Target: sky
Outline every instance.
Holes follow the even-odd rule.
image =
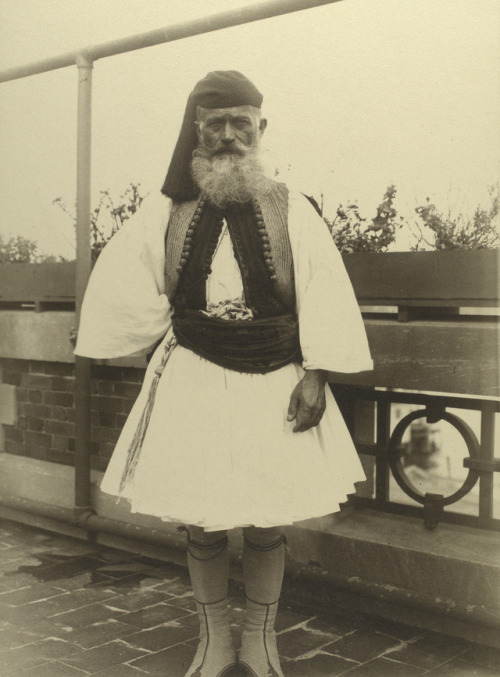
[[[263,110],[269,122],[263,141],[265,163],[271,174],[278,168],[281,178],[295,188],[324,199],[326,216],[333,216],[338,205],[357,200],[364,216],[372,217],[388,185],[396,184],[398,212],[408,216],[428,197],[444,210],[469,211],[479,203],[488,206],[488,187],[500,180],[500,11],[498,0],[345,0],[336,3],[96,61],[93,76],[92,204],[103,189],[118,197],[130,182],[140,182],[144,193],[160,189],[177,136],[187,97],[196,82],[215,68],[240,70],[253,80],[264,96]],[[72,67],[0,84],[0,233],[5,237],[18,233],[37,240],[42,251],[70,256],[74,253],[72,222],[52,201],[61,196],[72,212],[75,199],[77,68]],[[53,0],[0,0],[0,70],[97,44],[251,4],[251,0]]]

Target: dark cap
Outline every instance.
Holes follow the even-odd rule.
[[[161,192],[176,201],[183,201],[194,199],[199,191],[192,178],[190,170],[193,152],[198,144],[195,122],[196,118],[196,110],[198,106],[209,109],[234,107],[238,106],[249,105],[260,108],[264,97],[247,77],[236,71],[214,71],[198,82],[188,98],[180,133]]]

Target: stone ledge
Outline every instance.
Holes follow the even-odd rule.
[[[26,359],[43,361],[74,362],[73,350],[70,340],[70,332],[75,326],[75,313],[71,311],[49,311],[41,313],[36,313],[32,311],[2,310],[0,314],[0,334],[2,338],[2,358],[13,359]]]
[[[442,523],[432,532],[426,531],[418,519],[380,513],[368,509],[358,510],[350,508],[334,515],[301,523],[287,529],[290,558],[295,579],[305,578],[310,581],[312,590],[326,598],[329,590],[336,597],[344,595],[351,605],[353,597],[367,600],[365,606],[377,606],[387,615],[419,625],[414,616],[420,617],[422,626],[439,630],[443,623],[455,627],[455,633],[465,637],[465,628],[472,626],[498,628],[500,624],[500,534]]]

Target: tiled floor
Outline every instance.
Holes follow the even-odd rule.
[[[187,574],[184,568],[61,536],[0,519],[0,676],[5,677],[80,677],[91,674],[106,677],[139,677],[143,675],[183,676],[193,657],[197,635],[197,622]],[[285,594],[278,619],[279,645],[285,677],[327,677],[341,675],[356,677],[410,677],[422,675],[445,677],[498,677],[500,673],[500,652],[408,626],[345,613],[339,610],[315,615]],[[242,590],[235,584],[232,588],[232,608],[235,636],[243,616]]]

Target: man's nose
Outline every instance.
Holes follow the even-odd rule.
[[[226,122],[222,132],[222,140],[227,143],[234,141],[235,137],[234,127],[229,123],[231,122]]]

